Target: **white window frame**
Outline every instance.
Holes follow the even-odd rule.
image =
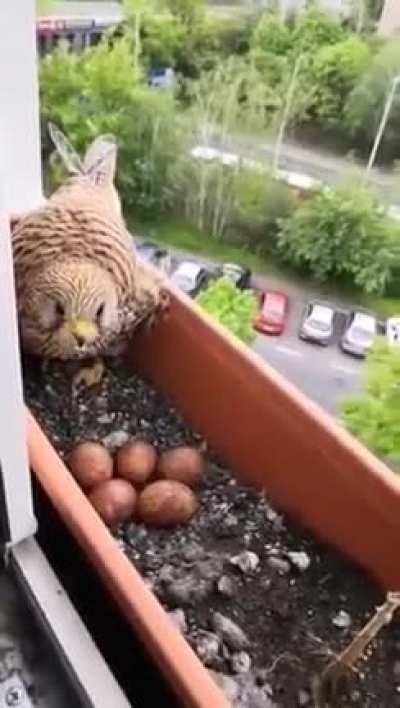
[[[42,201],[38,92],[36,60],[35,11],[34,0],[19,0],[13,3],[0,3],[0,178],[0,317],[1,325],[0,348],[0,503],[1,543],[12,546],[36,532],[36,522],[33,511],[31,483],[26,446],[25,413],[23,402],[16,307],[14,293],[14,280],[9,219],[9,214],[19,214],[36,206]]]

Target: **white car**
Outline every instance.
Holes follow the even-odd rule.
[[[332,338],[334,329],[334,324],[335,310],[329,305],[313,301],[307,305],[299,331],[299,337],[302,339],[317,342],[323,345],[328,345]]]
[[[209,276],[208,270],[202,265],[193,261],[182,261],[171,275],[171,280],[174,285],[189,295],[194,296],[207,281]]]
[[[364,357],[372,346],[378,331],[378,325],[376,317],[372,314],[360,311],[352,311],[348,318],[345,330],[340,343],[342,350],[355,356]]]
[[[400,346],[400,316],[392,317],[387,320],[386,325],[386,334],[389,344],[397,346]]]

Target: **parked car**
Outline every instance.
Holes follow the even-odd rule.
[[[171,257],[167,249],[154,242],[146,240],[136,244],[136,250],[145,260],[150,262],[168,272],[171,260]]]
[[[202,264],[192,261],[187,260],[180,263],[172,274],[171,279],[172,283],[179,288],[192,297],[198,293],[200,289],[206,285],[211,276],[210,271]]]
[[[266,334],[275,335],[279,335],[282,333],[286,323],[288,311],[288,298],[286,294],[280,291],[266,290],[262,292],[260,300],[260,309],[255,320],[254,325],[256,330]]]
[[[371,347],[377,334],[377,319],[373,314],[366,312],[354,310],[350,313],[348,317],[345,329],[340,342],[342,350],[355,356],[365,357],[368,351]]]
[[[397,317],[392,317],[387,320],[386,325],[386,334],[389,344],[393,345],[400,346],[400,316],[395,316]]]
[[[175,73],[173,67],[155,67],[150,70],[149,75],[149,85],[153,88],[170,88],[173,86],[175,79]]]
[[[221,275],[230,278],[239,289],[246,289],[250,287],[251,279],[251,273],[250,269],[234,263],[224,263],[221,267]]]
[[[334,326],[335,311],[333,307],[327,304],[316,301],[311,301],[307,306],[304,312],[302,321],[300,326],[299,335],[300,339],[316,342],[326,346],[329,344],[333,336]]]

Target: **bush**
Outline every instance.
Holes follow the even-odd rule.
[[[292,217],[282,223],[278,241],[279,251],[284,260],[296,266],[304,268],[321,281],[340,278],[349,279],[368,293],[382,293],[390,280],[393,263],[395,256],[391,240],[390,223],[386,218],[382,208],[365,187],[358,185],[347,185],[334,189],[323,189],[298,209]]]
[[[115,41],[111,47],[105,41],[81,54],[74,54],[65,47],[61,47],[41,62],[40,73],[41,113],[43,125],[42,135],[47,136],[46,125],[49,120],[56,123],[66,134],[77,149],[81,150],[97,135],[103,133],[115,133],[119,143],[118,185],[125,204],[136,211],[138,216],[157,215],[170,207],[174,197],[174,186],[172,180],[174,165],[186,150],[186,140],[181,115],[172,93],[165,91],[156,91],[148,87],[134,70],[130,41],[123,38]],[[45,156],[49,154],[50,146],[45,138],[44,147]]]
[[[400,348],[394,347],[389,347],[385,340],[377,342],[367,358],[364,373],[364,390],[363,394],[349,398],[342,404],[342,414],[344,422],[347,428],[369,447],[392,462],[400,462]]]
[[[267,173],[261,173],[254,170],[242,168],[237,174],[232,186],[233,192],[232,208],[228,227],[229,231],[238,236],[240,241],[249,241],[256,250],[261,253],[270,252],[275,249],[280,220],[288,218],[293,213],[296,204],[295,197],[288,186],[279,182]]]
[[[251,291],[242,291],[237,288],[229,278],[221,278],[211,283],[211,284],[197,296],[196,300],[203,309],[218,320],[218,322],[224,326],[240,339],[246,343],[251,343],[255,337],[254,329],[252,325],[256,311],[257,303],[255,294]]]

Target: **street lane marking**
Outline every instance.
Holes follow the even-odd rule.
[[[359,373],[357,369],[352,367],[339,364],[330,364],[330,367],[334,370],[344,373],[352,375],[358,375],[358,372]]]
[[[297,350],[291,348],[285,345],[276,345],[275,349],[285,354],[292,356],[300,357],[304,354],[303,353]]]

